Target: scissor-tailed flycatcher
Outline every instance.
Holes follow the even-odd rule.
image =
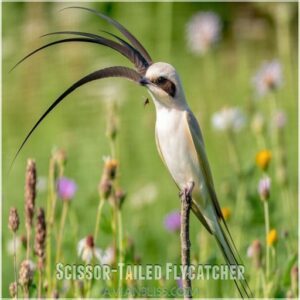
[[[111,40],[98,35],[83,32],[67,31],[51,33],[47,35],[72,35],[77,37],[61,39],[45,45],[37,49],[18,62],[17,65],[35,53],[52,45],[69,42],[82,42],[99,44],[113,49],[129,59],[135,66],[136,70],[121,66],[110,67],[96,71],[84,77],[75,83],[60,96],[55,101],[41,117],[30,131],[21,145],[16,155],[16,157],[33,132],[47,115],[68,95],[79,87],[91,81],[109,77],[124,77],[146,87],[152,96],[156,110],[156,127],[155,132],[157,147],[160,155],[175,182],[180,190],[186,189],[193,181],[194,187],[192,194],[192,210],[208,231],[215,237],[227,263],[231,265],[238,265],[238,255],[222,214],[218,200],[215,192],[213,180],[205,151],[205,147],[200,128],[196,119],[188,106],[180,79],[174,67],[169,64],[161,62],[154,63],[148,53],[136,38],[130,33],[118,22],[102,14],[88,8],[72,7],[86,10],[95,14],[113,25],[127,38],[129,43],[117,36],[109,33],[115,40]],[[235,280],[236,285],[241,295],[248,297],[251,293],[247,284],[246,280]]]

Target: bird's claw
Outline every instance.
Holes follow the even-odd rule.
[[[192,181],[190,181],[186,186],[185,185],[181,191],[180,189],[179,196],[181,199],[184,195],[185,198],[189,196],[191,196],[193,188],[194,188],[194,182]]]

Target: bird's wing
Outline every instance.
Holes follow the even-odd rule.
[[[185,113],[187,133],[190,137],[195,147],[197,154],[199,165],[205,181],[205,184],[208,189],[209,194],[213,204],[218,217],[223,219],[222,212],[215,192],[213,180],[208,161],[205,150],[205,147],[201,131],[197,121],[192,112],[186,111]]]

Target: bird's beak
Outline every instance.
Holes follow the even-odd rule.
[[[140,79],[139,83],[143,86],[145,86],[151,83],[151,81],[144,77]]]

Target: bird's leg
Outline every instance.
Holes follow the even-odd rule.
[[[180,191],[181,205],[181,261],[183,273],[182,276],[182,280],[184,299],[191,299],[192,297],[191,284],[191,280],[189,275],[190,273],[190,245],[191,245],[189,237],[189,220],[192,198],[192,191],[194,186],[194,182],[190,182],[189,184]]]
[[[189,181],[180,191],[179,194],[179,196],[182,200],[183,195],[185,198],[188,197],[188,195],[191,197],[194,186],[194,182],[193,181]]]

